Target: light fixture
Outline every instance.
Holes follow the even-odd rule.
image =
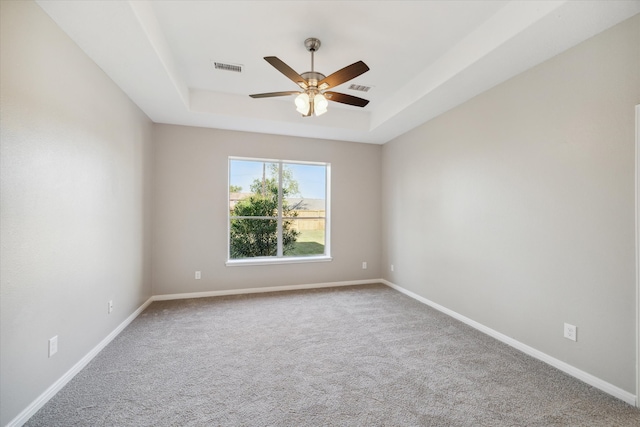
[[[327,112],[328,102],[327,98],[323,94],[318,91],[313,89],[310,89],[299,94],[295,99],[296,110],[304,116],[307,117],[313,114],[319,116]]]
[[[295,102],[296,108],[297,106],[297,111],[301,113],[304,117],[305,116],[309,115],[310,105],[310,99],[308,94],[304,92],[302,93],[296,97]]]
[[[316,94],[313,101],[314,101],[314,109],[316,116],[319,116],[327,112],[328,101],[325,96],[320,93],[319,93],[317,94]]]

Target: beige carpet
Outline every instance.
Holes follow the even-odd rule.
[[[28,422],[29,426],[633,426],[640,426],[640,411],[503,344],[382,284],[317,290],[155,302]]]

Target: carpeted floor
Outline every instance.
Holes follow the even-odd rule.
[[[127,328],[26,424],[30,426],[634,426],[640,426],[639,410],[495,340],[382,284],[303,291],[155,302]]]

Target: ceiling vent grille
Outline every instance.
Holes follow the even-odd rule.
[[[371,86],[367,86],[354,84],[351,84],[348,89],[356,91],[367,92],[372,88]]]
[[[241,73],[242,71],[243,66],[239,64],[231,64],[213,61],[214,65],[214,68],[217,70],[229,71]]]

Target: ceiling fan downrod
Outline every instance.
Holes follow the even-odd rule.
[[[311,71],[305,72],[300,75],[309,83],[309,88],[314,89],[318,89],[318,82],[322,81],[326,76],[321,73],[315,72],[314,63],[314,53],[320,48],[321,44],[320,40],[316,38],[307,38],[304,43],[305,47],[311,54]]]
[[[310,52],[311,52],[311,72],[314,72],[314,53],[320,48],[321,44],[320,40],[312,37],[313,38],[307,38],[304,43],[306,49]]]

